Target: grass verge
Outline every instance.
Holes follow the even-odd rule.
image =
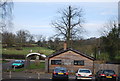
[[[8,71],[17,72],[21,72],[25,70],[29,70],[33,69],[31,70],[38,69],[44,69],[45,67],[45,62],[42,62],[38,64],[34,63],[30,64],[30,66],[26,68],[19,68],[8,70],[6,71],[10,72]]]
[[[5,63],[9,62],[10,61],[4,60],[0,60],[0,62]]]
[[[45,68],[45,64],[46,63],[42,62],[38,64],[34,63],[29,65],[31,66],[28,67],[28,69],[41,69]]]

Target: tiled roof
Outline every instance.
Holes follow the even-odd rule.
[[[47,58],[51,58],[58,55],[68,51],[72,51],[87,58],[93,60],[95,60],[95,58],[89,55],[82,53],[77,50],[71,48],[67,48],[69,49],[59,51],[48,56],[47,57]]]

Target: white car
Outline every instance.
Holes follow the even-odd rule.
[[[76,80],[92,80],[93,79],[91,70],[87,69],[79,69],[76,73]]]

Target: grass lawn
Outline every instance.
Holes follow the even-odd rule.
[[[0,62],[5,63],[10,62],[6,60],[3,60]]]
[[[32,70],[31,69],[33,70],[38,69],[44,69],[45,67],[45,62],[41,62],[41,63],[37,65],[35,63],[29,64],[31,65],[27,68],[17,68],[14,70],[15,69],[9,70],[8,71],[16,72],[20,72],[28,69],[28,70]]]
[[[10,61],[4,60],[0,60],[0,63],[6,63]]]
[[[35,63],[31,64],[30,65],[28,68],[29,69],[41,69],[45,68],[45,62],[41,62],[40,64],[36,65]]]
[[[2,54],[13,54],[22,55],[20,54],[24,55],[27,55],[30,51],[31,49],[32,51],[33,52],[38,52],[42,53],[46,55],[52,54],[54,51],[54,50],[49,49],[42,47],[22,47],[22,50],[16,50],[16,48],[14,47],[10,47],[12,48],[3,48],[2,50]]]

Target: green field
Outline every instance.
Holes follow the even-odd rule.
[[[37,65],[35,63],[33,64],[29,64],[31,65],[27,68],[29,69],[40,69],[45,68],[45,64],[46,63],[42,62],[41,63]]]
[[[6,60],[1,60],[0,62],[5,63],[10,62]]]
[[[32,52],[40,52],[42,54],[48,55],[53,53],[55,51],[53,50],[42,47],[24,47],[20,48],[23,50],[16,50],[16,48],[14,47],[10,47],[12,48],[3,48],[2,50],[2,54],[12,54],[21,55],[25,55],[29,54],[30,50],[32,50]]]
[[[15,69],[7,70],[10,71],[15,72],[19,72],[27,70],[29,70],[33,69],[31,70],[35,69],[33,70],[38,69],[42,69],[42,71],[45,67],[45,63],[43,62],[42,62],[38,65],[34,64],[36,63],[30,64],[31,65],[27,68],[18,68],[14,70]]]

